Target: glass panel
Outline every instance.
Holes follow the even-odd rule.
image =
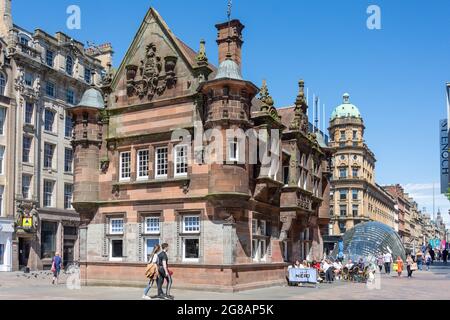
[[[395,260],[398,255],[405,261],[406,257],[405,249],[399,236],[392,228],[384,224],[377,222],[368,222],[366,223],[361,223],[346,232],[343,237],[344,247],[344,255],[345,259],[351,259],[357,262],[360,258],[364,258],[367,262],[375,262],[378,255],[390,252]],[[332,254],[332,256],[337,257],[339,249],[338,249],[337,245]]]
[[[150,261],[151,255],[153,251],[155,246],[159,244],[159,239],[152,238],[150,239],[146,239],[146,261]]]
[[[199,257],[199,239],[185,239],[185,259],[198,259]]]
[[[41,253],[42,251],[41,257],[44,259],[49,259],[53,257],[55,253],[56,249],[56,239],[57,223],[55,222],[42,222],[41,233]]]
[[[111,257],[114,258],[121,258],[123,255],[123,241],[121,240],[111,240]]]

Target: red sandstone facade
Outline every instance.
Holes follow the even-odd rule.
[[[208,290],[231,291],[278,284],[285,282],[286,262],[300,258],[319,259],[323,254],[322,232],[329,223],[329,160],[332,152],[316,134],[308,132],[307,107],[301,82],[295,106],[277,111],[265,85],[260,90],[252,83],[230,73],[220,76],[225,66],[241,65],[242,25],[238,20],[218,25],[219,69],[208,63],[203,44],[197,54],[174,36],[157,12],[151,8],[116,73],[106,77],[102,90],[105,101],[105,109],[80,105],[72,109],[75,127],[74,141],[75,173],[74,205],[81,217],[80,244],[82,279],[85,284],[120,285],[141,285],[145,284],[144,271],[149,251],[155,243],[167,242],[169,246],[169,264],[174,273],[174,286]],[[251,154],[248,137],[241,139],[226,137],[227,129],[255,130],[268,129],[278,133],[282,141],[274,150],[280,155],[275,162],[250,164]],[[174,137],[174,131],[182,129],[193,134],[199,122],[205,131],[214,129],[215,139],[223,139],[223,152],[208,149],[208,138],[199,146]],[[218,163],[210,163],[203,160],[207,151]]]

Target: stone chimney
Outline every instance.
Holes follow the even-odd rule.
[[[0,37],[4,39],[6,41],[9,35],[10,30],[13,28],[12,14],[11,11],[11,0],[0,0]]]
[[[215,25],[218,30],[218,36],[217,41],[219,48],[219,64],[227,58],[227,54],[230,53],[232,59],[241,67],[241,63],[242,59],[241,54],[241,50],[243,42],[242,37],[242,31],[245,26],[238,20],[232,20],[232,21],[219,24]]]

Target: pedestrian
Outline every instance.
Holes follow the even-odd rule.
[[[403,269],[403,261],[401,257],[399,256],[398,256],[396,261],[397,265],[397,269],[398,277],[402,277],[401,276]]]
[[[418,268],[418,270],[422,271],[423,259],[423,255],[422,251],[418,251],[416,255],[416,259]]]
[[[52,260],[52,265],[51,270],[53,273],[53,278],[52,283],[54,286],[54,284],[58,285],[59,276],[61,269],[62,263],[62,259],[59,252],[56,252],[55,255]]]
[[[384,262],[383,254],[379,254],[377,258],[377,265],[379,269],[380,272],[380,274],[383,268]]]
[[[383,255],[384,260],[385,272],[386,274],[390,274],[390,270],[391,264],[393,261],[393,260],[392,256],[390,252],[388,252]]]
[[[142,299],[150,300],[151,299],[148,295],[149,292],[153,286],[153,285],[156,279],[157,281],[158,275],[158,255],[161,249],[160,245],[156,245],[153,250],[150,256],[150,257],[146,271],[146,275],[149,280],[148,284],[144,290],[144,293]]]
[[[442,253],[442,255],[443,261],[446,266],[447,263],[448,255],[448,251],[447,248],[445,248]]]
[[[431,257],[431,264],[433,264],[435,259],[435,251],[431,248],[429,252]]]
[[[414,261],[411,255],[408,255],[407,260],[406,258],[407,268],[408,278],[412,278],[412,275],[415,268],[414,267],[415,262]]]
[[[168,268],[168,258],[167,253],[169,246],[166,242],[160,246],[162,250],[158,255],[158,269],[159,275],[157,281],[158,293],[157,298],[162,299],[173,299],[174,297],[170,295],[170,289],[172,285],[172,280],[171,273]],[[164,294],[162,287],[165,281],[167,281],[166,293]]]
[[[428,271],[430,270],[430,266],[432,262],[432,258],[430,253],[431,252],[427,251],[425,256],[426,270]]]

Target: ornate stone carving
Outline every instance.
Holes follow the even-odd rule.
[[[107,158],[105,158],[101,160],[100,163],[101,172],[104,174],[106,174],[109,168],[110,160]]]
[[[297,203],[298,206],[303,209],[307,210],[311,210],[312,208],[312,201],[310,196],[305,195],[300,192],[298,192]]]
[[[296,100],[295,105],[294,114],[295,112],[294,118],[291,123],[289,127],[290,130],[298,130],[307,133],[309,129],[308,126],[308,118],[306,115],[307,108],[307,104],[305,99],[304,88],[304,81],[300,79],[299,84],[299,93]]]
[[[157,49],[155,43],[150,43],[146,48],[146,52],[144,60],[141,61],[141,66],[131,65],[126,66],[127,76],[127,93],[129,97],[136,95],[142,99],[146,97],[151,101],[155,95],[162,95],[166,89],[170,89],[176,84],[177,80],[175,69],[178,58],[175,56],[166,56],[164,59],[164,74],[162,74],[163,63],[161,57],[157,55]],[[140,72],[140,79],[136,80],[138,69]]]
[[[207,64],[208,60],[206,53],[205,44],[205,40],[202,39],[200,42],[200,46],[199,51],[197,54],[196,58],[197,64],[202,65]]]
[[[294,219],[296,219],[296,213],[294,212],[282,212],[280,215],[280,220],[282,224],[282,226],[279,239],[281,242],[287,240],[288,238],[289,231],[291,230],[292,224]]]

